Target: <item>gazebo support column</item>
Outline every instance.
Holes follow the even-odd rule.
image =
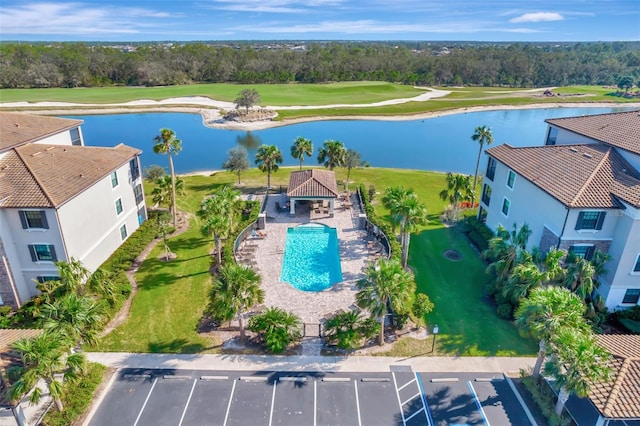
[[[290,214],[293,215],[295,214],[295,206],[296,200],[295,198],[291,198],[290,201]]]

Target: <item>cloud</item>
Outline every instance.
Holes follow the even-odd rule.
[[[85,3],[65,2],[43,2],[41,3],[25,3],[3,7],[1,22],[2,22],[2,34],[73,34],[80,35],[121,33],[119,34],[137,33],[153,24],[158,19],[163,20],[176,17],[171,14],[138,7],[115,8],[107,6],[99,6],[95,7]]]
[[[246,0],[242,1],[234,0],[214,0],[212,3],[214,9],[235,12],[268,13],[298,14],[303,13],[311,13],[313,8],[339,7],[342,3],[342,0],[309,0],[305,1],[295,0]]]
[[[508,22],[512,23],[537,22],[561,21],[565,18],[561,14],[553,12],[536,12],[534,13],[526,13],[520,16],[513,18]]]

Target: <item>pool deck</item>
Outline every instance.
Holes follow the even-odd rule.
[[[367,262],[371,262],[382,253],[377,244],[373,243],[365,230],[358,229],[359,211],[351,207],[343,208],[341,201],[337,201],[333,217],[323,211],[319,213],[310,209],[309,204],[296,204],[296,214],[292,215],[287,211],[277,210],[276,203],[281,198],[277,195],[269,197],[266,208],[267,222],[265,230],[266,236],[260,237],[249,237],[240,247],[238,251],[248,253],[240,262],[250,265],[259,272],[262,278],[261,286],[265,291],[264,307],[277,307],[293,313],[306,323],[317,323],[339,310],[349,310],[354,306],[356,293],[355,284],[363,275],[362,271]],[[337,229],[341,262],[343,281],[322,292],[306,292],[298,290],[287,283],[280,281],[287,229],[308,222],[321,223]]]

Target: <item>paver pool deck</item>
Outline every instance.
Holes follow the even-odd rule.
[[[240,246],[254,246],[252,266],[257,269],[262,278],[262,287],[265,291],[264,306],[269,307],[277,307],[293,313],[306,323],[318,323],[325,317],[341,309],[347,310],[354,305],[356,291],[355,287],[358,280],[363,277],[363,269],[368,261],[374,259],[367,241],[367,231],[358,228],[358,209],[343,208],[340,201],[336,201],[336,208],[332,217],[324,212],[319,214],[310,209],[309,203],[296,205],[296,214],[292,215],[287,211],[277,209],[276,203],[283,200],[278,195],[270,196],[265,210],[267,217],[264,237],[250,237]],[[319,292],[301,291],[280,280],[283,261],[287,229],[310,222],[321,223],[337,229],[343,280],[326,290]]]

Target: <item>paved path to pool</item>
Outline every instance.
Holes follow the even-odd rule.
[[[244,244],[257,246],[255,253],[255,265],[262,277],[262,286],[266,293],[264,305],[268,307],[278,307],[293,313],[306,323],[317,323],[324,317],[340,309],[348,310],[355,302],[355,285],[358,279],[362,278],[362,270],[370,256],[365,231],[358,228],[357,211],[342,208],[338,203],[333,216],[311,212],[307,204],[296,205],[296,213],[293,217],[286,211],[279,211],[276,206],[277,201],[284,205],[283,200],[277,195],[269,198],[266,209],[267,216],[266,237],[260,238],[249,238]],[[337,229],[339,242],[343,281],[322,292],[303,292],[280,280],[287,229],[311,221],[324,224]]]

